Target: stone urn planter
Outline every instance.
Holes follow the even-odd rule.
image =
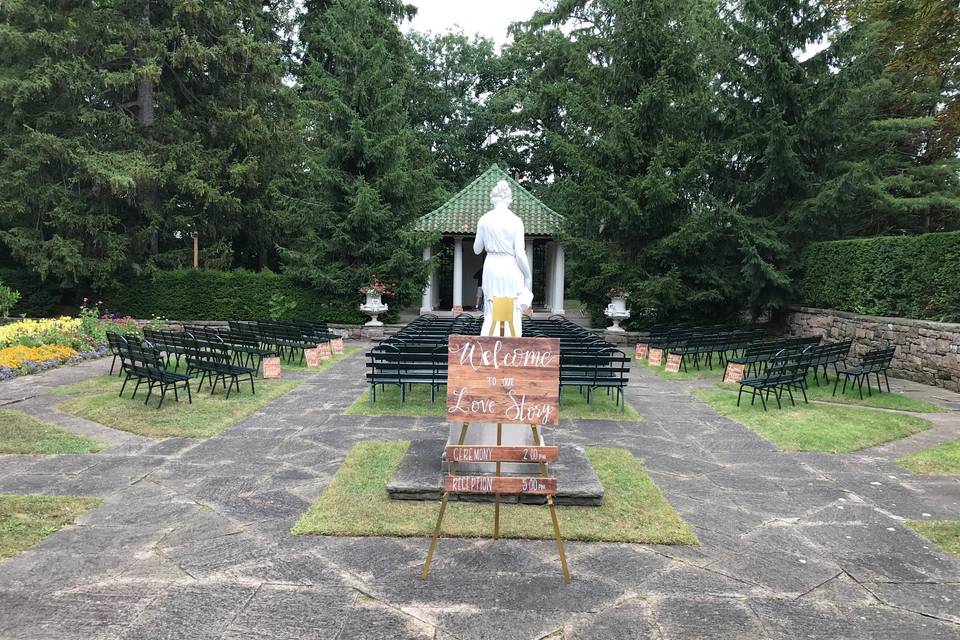
[[[606,331],[611,332],[624,332],[625,330],[619,326],[620,322],[630,318],[630,312],[626,305],[626,298],[615,295],[607,306],[604,313],[612,322],[612,326],[607,328]]]
[[[366,323],[365,326],[383,326],[382,322],[377,319],[379,315],[386,313],[388,306],[382,302],[381,296],[373,292],[366,293],[366,300],[365,304],[360,305],[360,310],[365,314],[371,316],[371,320]]]

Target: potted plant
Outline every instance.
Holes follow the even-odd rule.
[[[382,281],[374,274],[369,282],[360,287],[359,292],[365,294],[368,306],[377,306],[382,305],[382,297],[393,297],[396,293],[396,283],[389,284]]]
[[[630,294],[626,288],[618,285],[609,289],[608,294],[612,302],[608,305],[608,309],[618,312],[623,312],[627,310],[626,305],[626,300]]]

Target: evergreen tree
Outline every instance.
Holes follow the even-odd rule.
[[[189,232],[198,231],[210,266],[231,266],[235,248],[242,260],[262,265],[269,253],[274,215],[270,187],[292,164],[289,153],[296,150],[292,93],[284,87],[281,32],[291,5],[287,0],[220,0],[185,4],[168,0],[119,0],[113,3],[10,0],[0,7],[0,148],[0,238],[17,262],[65,284],[109,285],[123,268],[179,265],[189,260]]]
[[[407,231],[410,223],[436,205],[438,190],[433,161],[411,123],[412,51],[396,25],[411,10],[400,3],[368,0],[333,0],[307,3],[300,30],[304,56],[298,74],[307,130],[300,196],[286,221],[289,228],[297,230],[298,238],[283,250],[284,270],[310,282],[336,300],[357,300],[356,289],[373,275],[400,285],[403,300],[417,299],[426,273],[418,251],[426,239]]]
[[[712,173],[724,157],[716,133],[718,104],[710,85],[720,39],[716,13],[709,3],[656,1],[641,4],[608,0],[601,2],[562,2],[552,11],[540,13],[517,33],[505,56],[517,70],[509,85],[491,100],[504,124],[500,139],[530,158],[528,177],[539,182],[546,196],[568,218],[568,255],[575,278],[570,282],[571,295],[589,303],[596,313],[605,303],[605,291],[621,283],[633,292],[639,322],[680,316],[725,317],[753,300],[759,308],[770,296],[766,283],[783,284],[783,277],[766,256],[783,248],[770,228],[711,192],[717,179]]]
[[[957,90],[960,78],[960,6],[925,0],[896,1],[856,0],[845,5],[848,28],[836,38],[837,48],[845,52],[844,59],[835,64],[849,66],[844,102],[830,126],[837,143],[815,194],[802,206],[797,222],[808,227],[807,239],[898,233],[918,233],[960,228],[960,126]]]
[[[480,37],[469,38],[462,33],[436,35],[413,32],[407,36],[415,51],[413,59],[415,87],[412,118],[420,132],[421,139],[435,157],[439,177],[448,193],[457,191],[488,167],[494,156],[486,144],[495,127],[485,101],[498,73],[498,60],[492,40]]]

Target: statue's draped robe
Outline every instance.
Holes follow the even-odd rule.
[[[484,263],[482,280],[485,318],[481,335],[489,335],[491,331],[493,306],[490,301],[496,296],[515,299],[514,323],[518,336],[522,334],[521,323],[521,306],[529,306],[531,302],[532,276],[525,249],[524,228],[523,221],[511,211],[506,203],[500,203],[485,214],[478,221],[474,250],[476,254],[488,252]]]

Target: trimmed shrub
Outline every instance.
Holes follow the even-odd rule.
[[[129,278],[129,283],[118,290],[104,293],[110,308],[122,314],[144,319],[159,316],[175,320],[241,320],[306,318],[341,323],[358,323],[366,319],[357,309],[361,301],[358,293],[348,297],[318,291],[288,276],[268,271],[255,272],[244,270],[226,271],[184,269],[160,273],[152,278]]]
[[[951,322],[960,321],[960,232],[951,232],[899,237],[882,237],[813,243],[802,253],[797,280],[798,303],[808,306],[835,309],[869,315],[912,318]]]
[[[54,315],[61,300],[61,292],[57,284],[49,279],[45,281],[41,279],[39,275],[25,269],[17,268],[0,268],[0,280],[5,285],[19,292],[21,296],[18,302],[14,304],[10,312],[10,316],[47,317]]]

